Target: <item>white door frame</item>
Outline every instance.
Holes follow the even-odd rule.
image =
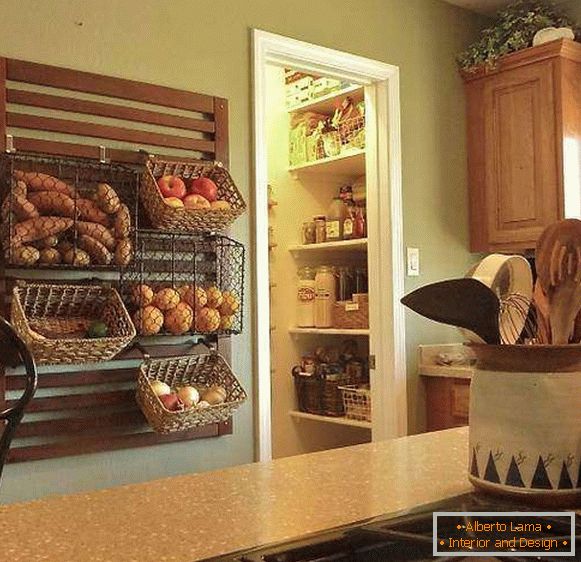
[[[270,460],[272,453],[271,430],[271,387],[268,218],[266,131],[266,66],[270,64],[295,68],[302,71],[331,76],[365,85],[366,139],[367,215],[369,239],[377,242],[368,244],[369,288],[375,299],[370,310],[371,351],[376,357],[376,369],[372,373],[372,402],[383,406],[372,408],[372,437],[374,441],[405,435],[407,431],[406,364],[405,349],[405,324],[403,308],[399,302],[404,290],[403,224],[400,126],[399,69],[395,66],[254,29],[252,33],[253,47],[254,114],[254,163],[255,207],[254,214],[255,265],[254,269],[256,349],[255,363],[257,371],[255,401],[257,446],[256,457],[259,461]]]

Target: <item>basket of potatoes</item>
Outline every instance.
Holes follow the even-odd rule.
[[[145,361],[139,371],[136,394],[136,400],[153,430],[159,433],[168,433],[187,430],[228,420],[234,412],[246,399],[247,395],[226,360],[215,351],[206,354],[183,356]]]
[[[187,334],[233,334],[240,333],[242,324],[241,317],[241,297],[233,290],[222,290],[214,284],[205,287],[192,284],[187,284],[176,286],[158,286],[141,283],[132,286],[129,290],[130,308],[133,312],[132,317],[138,335],[149,336],[164,334],[177,336]]]
[[[109,267],[116,268],[127,266],[133,257],[136,210],[136,196],[122,197],[137,180],[137,173],[117,165],[91,163],[64,159],[42,158],[19,155],[18,159],[12,155],[6,172],[9,187],[1,203],[2,229],[1,235],[5,261],[12,266],[25,267],[30,266],[79,268],[84,269]],[[133,202],[124,200],[133,198]]]

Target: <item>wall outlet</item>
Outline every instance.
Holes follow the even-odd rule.
[[[407,247],[407,276],[420,276],[420,257],[419,248]]]

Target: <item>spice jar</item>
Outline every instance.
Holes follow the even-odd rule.
[[[326,241],[326,218],[324,215],[314,216],[315,230],[315,243],[322,243]]]

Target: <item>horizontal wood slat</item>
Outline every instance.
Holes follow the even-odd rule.
[[[112,434],[132,428],[146,427],[146,421],[141,411],[136,406],[136,410],[111,413],[99,416],[85,416],[73,418],[63,418],[47,420],[24,422],[19,425],[16,435],[19,438],[45,436],[49,437],[60,435],[84,433],[86,434],[98,432],[103,437],[107,433]]]
[[[218,436],[220,431],[218,423],[193,430],[168,434],[157,434],[153,432],[131,434],[114,436],[79,438],[70,441],[12,448],[9,454],[8,462],[20,462],[74,455],[93,453],[108,450],[117,450],[127,448],[143,447],[160,444],[176,442],[199,438],[214,437]]]
[[[75,91],[86,92],[175,108],[205,113],[213,113],[213,97],[206,95],[150,84],[112,77],[13,59],[7,59],[7,79],[15,81],[48,86]]]
[[[141,131],[112,126],[39,116],[8,112],[6,116],[8,126],[26,129],[46,131],[97,138],[110,139],[127,142],[188,150],[213,153],[215,145],[213,141],[201,139],[195,139],[145,131]]]
[[[129,369],[125,370],[108,370],[92,372],[75,373],[67,374],[40,374],[38,378],[38,388],[47,388],[70,387],[89,385],[135,381],[137,377],[137,369]],[[26,382],[26,375],[12,375],[6,377],[6,390],[24,390]]]
[[[214,122],[205,120],[173,115],[130,107],[64,97],[28,91],[7,89],[7,101],[11,103],[86,114],[150,124],[201,132],[212,133],[216,130]]]
[[[78,409],[116,405],[130,404],[135,402],[135,390],[124,390],[95,394],[64,395],[36,398],[29,404],[25,411],[28,413],[58,411],[72,409]],[[7,406],[11,406],[15,404],[17,400],[7,400]]]

